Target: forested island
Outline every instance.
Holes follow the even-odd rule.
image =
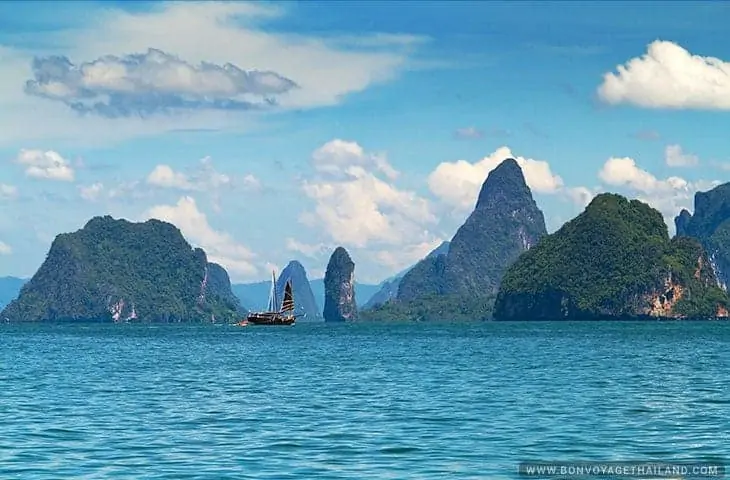
[[[280,293],[286,280],[292,280],[299,315],[310,321],[469,320],[545,320],[727,318],[730,305],[726,287],[730,276],[730,182],[696,194],[694,213],[682,209],[675,219],[676,235],[671,239],[661,214],[645,203],[608,192],[595,197],[583,212],[550,235],[546,231],[544,215],[535,202],[518,162],[508,158],[488,174],[476,199],[474,210],[451,239],[412,266],[376,286],[357,284],[356,263],[344,247],[334,248],[323,279],[314,280],[322,291],[316,296],[302,264],[294,259],[283,270],[275,289]],[[3,279],[5,303],[0,319],[9,322],[77,321],[234,322],[244,316],[247,308],[265,303],[260,297],[269,289],[263,283],[232,285],[224,267],[208,261],[204,250],[192,247],[174,225],[156,220],[137,223],[105,217],[95,217],[77,232],[60,234],[54,239],[45,261],[30,280]],[[244,307],[234,291],[253,295]],[[21,288],[13,301],[11,290]]]

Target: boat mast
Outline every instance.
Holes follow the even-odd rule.
[[[278,309],[278,297],[276,289],[276,277],[275,272],[276,271],[272,270],[272,278],[273,300],[273,308],[270,310],[276,312]]]
[[[275,312],[277,309],[277,303],[278,305],[276,290],[276,280],[275,273],[272,269],[272,279],[269,297],[268,304],[268,308],[267,306],[269,312]]]

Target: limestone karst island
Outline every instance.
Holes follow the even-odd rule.
[[[727,318],[730,305],[726,287],[730,273],[730,183],[696,194],[694,213],[677,211],[675,236],[671,239],[661,213],[641,201],[610,193],[598,194],[579,215],[550,235],[518,162],[508,157],[488,174],[475,201],[475,208],[450,239],[407,270],[377,285],[357,284],[356,261],[343,246],[333,249],[323,279],[310,280],[300,261],[291,260],[268,292],[266,283],[232,285],[224,268],[208,261],[204,250],[192,247],[174,225],[157,220],[135,223],[107,216],[92,218],[81,230],[56,236],[44,262],[28,282],[12,278],[2,279],[2,319],[6,322],[194,322],[236,323],[264,303],[264,294],[283,299],[287,282],[292,286],[292,314],[302,321],[348,322],[388,320],[537,320],[688,319]]]

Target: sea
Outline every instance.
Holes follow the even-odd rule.
[[[83,325],[0,325],[0,479],[519,479],[518,467],[522,462],[633,461],[722,461],[730,456],[730,322],[592,322],[444,323],[300,323],[293,327],[202,325],[87,324]]]

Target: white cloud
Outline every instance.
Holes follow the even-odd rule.
[[[318,172],[334,175],[358,175],[359,169],[372,170],[383,173],[388,179],[393,180],[398,177],[398,172],[391,166],[384,154],[378,154],[366,153],[360,145],[354,142],[335,139],[319,147],[312,155],[312,164]]]
[[[325,254],[332,248],[323,243],[317,243],[311,244],[299,241],[293,238],[286,238],[286,246],[287,250],[294,251],[302,254],[307,257],[314,258],[318,258]]]
[[[694,55],[676,43],[657,40],[650,44],[646,54],[629,60],[626,64],[617,66],[617,73],[609,72],[604,75],[603,83],[598,88],[599,98],[608,104],[618,104],[625,103],[647,108],[730,110],[730,63],[717,58]]]
[[[35,75],[32,68],[33,52],[0,45],[0,122],[5,126],[0,133],[0,143],[40,137],[47,141],[66,140],[75,142],[106,143],[140,135],[153,135],[172,130],[204,128],[242,131],[250,127],[269,106],[246,111],[231,108],[225,101],[211,102],[197,94],[203,91],[222,96],[236,94],[241,102],[271,105],[267,100],[261,102],[261,89],[281,91],[281,78],[293,81],[298,87],[276,95],[273,107],[280,109],[310,108],[338,104],[348,95],[392,79],[404,70],[416,66],[409,58],[422,42],[409,35],[368,35],[344,38],[265,31],[259,21],[287,14],[286,9],[255,3],[233,2],[169,2],[147,11],[128,12],[108,7],[92,10],[88,20],[76,26],[37,34],[36,38],[54,49],[42,51],[70,59],[62,66],[68,77],[45,76],[54,65],[47,57],[38,59],[36,71],[44,75]],[[207,107],[202,109],[184,108],[185,115],[151,115],[155,111],[136,93],[143,87],[150,91],[172,91],[179,97],[193,88],[196,102],[186,102],[186,107]],[[72,101],[80,95],[89,93],[100,98],[108,118],[91,115],[80,116],[69,104],[78,109],[96,109],[85,99],[80,103]],[[226,64],[246,71],[249,77],[255,68],[257,88],[252,92],[236,89],[231,78],[244,78]],[[22,92],[27,80],[36,81],[29,86],[31,95]],[[108,93],[120,94],[113,100],[104,97]],[[203,63],[218,66],[213,69],[203,67]],[[143,114],[124,116],[132,111]]]
[[[193,192],[207,192],[216,195],[221,189],[238,187],[250,190],[256,190],[261,188],[261,183],[253,174],[246,174],[240,178],[232,177],[216,170],[210,157],[203,157],[196,168],[189,173],[182,172],[174,170],[171,166],[164,164],[157,165],[148,175],[146,179],[147,184],[161,188],[167,188]]]
[[[552,172],[548,162],[515,156],[508,147],[502,146],[491,154],[474,163],[463,160],[452,162],[443,162],[429,175],[428,184],[431,192],[449,205],[465,210],[474,207],[481,186],[490,172],[507,158],[514,158],[521,167],[527,184],[533,192],[546,193],[556,193],[563,187],[563,179]]]
[[[324,174],[303,183],[304,193],[315,202],[314,211],[305,212],[301,217],[302,222],[314,228],[322,228],[333,242],[353,247],[364,247],[374,243],[393,245],[403,245],[431,237],[427,227],[436,223],[436,219],[431,210],[428,202],[413,192],[400,190],[391,182],[398,174],[381,155],[367,154],[357,143],[333,140],[313,152],[312,162],[316,170]],[[385,180],[377,175],[384,175]]]
[[[209,261],[221,264],[234,279],[248,279],[254,276],[258,271],[253,262],[256,256],[249,248],[235,240],[230,234],[213,229],[209,223],[206,215],[198,209],[195,199],[189,196],[185,196],[180,198],[175,205],[158,205],[151,208],[145,213],[145,218],[154,218],[172,223],[178,227],[189,241],[202,248],[206,251]]]
[[[161,164],[163,165],[157,165],[148,176],[146,180],[148,184],[155,186],[166,188],[176,188],[184,190],[194,189],[192,185],[184,174],[175,171],[168,165]]]
[[[252,174],[248,174],[243,177],[242,182],[245,188],[252,190],[260,190],[262,187],[262,183],[257,177]]]
[[[583,186],[579,186],[577,187],[569,187],[564,189],[564,194],[576,205],[582,208],[588,205],[593,198],[598,193],[588,188]]]
[[[375,253],[375,260],[381,265],[387,267],[391,271],[400,271],[414,264],[425,257],[443,242],[443,239],[433,238],[432,239],[403,247],[397,249],[381,250]]]
[[[712,188],[721,182],[715,181],[689,181],[677,176],[671,176],[664,179],[660,179],[637,165],[634,159],[628,157],[614,158],[607,159],[599,173],[600,179],[609,185],[622,188],[629,191],[631,195],[651,205],[662,213],[671,231],[673,227],[673,219],[679,212],[683,208],[691,209],[694,195],[697,191],[704,191]]]
[[[683,152],[681,145],[673,144],[675,145],[668,145],[665,149],[665,164],[671,167],[677,167],[696,166],[699,162],[698,156],[693,154]]]
[[[18,188],[12,185],[0,183],[0,199],[10,199],[18,197]]]
[[[60,154],[54,151],[49,151],[21,149],[15,160],[15,162],[24,167],[26,175],[30,177],[61,181],[74,181],[74,171],[68,160],[64,159]]]
[[[150,48],[144,53],[130,54],[120,57],[109,55],[75,65],[68,57],[56,56],[36,58],[33,63],[33,79],[26,82],[25,93],[61,103],[80,113],[112,118],[160,114],[173,114],[191,110],[249,110],[259,107],[273,107],[276,96],[296,88],[296,83],[271,71],[245,71],[233,64],[218,65],[207,62],[193,65],[176,56],[157,49]]]
[[[682,190],[688,188],[688,182],[684,179],[680,177],[674,176],[669,177],[663,180],[658,179],[649,172],[638,167],[634,159],[627,157],[618,158],[615,157],[607,159],[599,173],[599,178],[610,185],[617,186],[627,186],[634,190],[645,193],[650,193]]]
[[[13,251],[11,247],[7,243],[0,241],[0,255],[8,255],[12,254]]]
[[[96,201],[104,190],[104,185],[98,182],[88,186],[79,186],[79,191],[80,195],[84,200],[91,201]]]

